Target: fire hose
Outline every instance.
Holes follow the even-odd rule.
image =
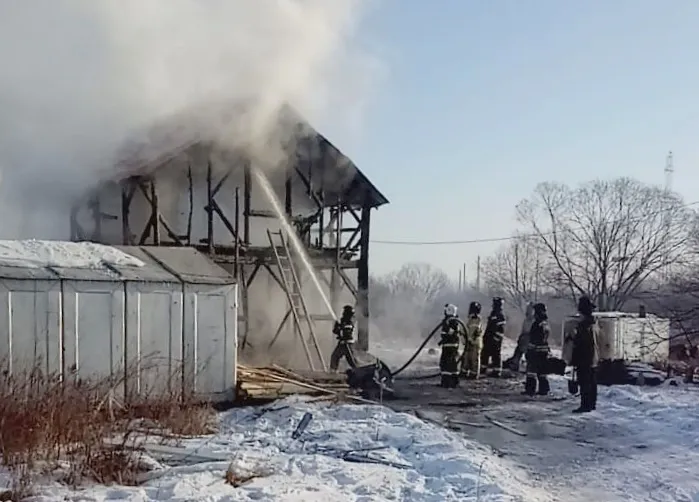
[[[440,321],[424,340],[413,355],[409,358],[407,362],[397,370],[391,372],[391,376],[394,377],[405,370],[410,366],[432,338],[435,335],[442,325],[442,322]],[[461,320],[457,318],[456,321],[461,325],[465,333],[465,326]],[[431,377],[435,375],[430,375]]]

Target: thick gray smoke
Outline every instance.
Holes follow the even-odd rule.
[[[116,152],[126,138],[160,119],[203,102],[243,100],[255,106],[247,110],[245,130],[256,140],[266,135],[268,123],[282,104],[289,102],[303,113],[317,120],[332,103],[333,117],[357,106],[357,90],[367,56],[351,49],[353,32],[365,3],[359,0],[26,0],[0,3],[0,171],[2,175],[0,238],[68,238],[68,209],[75,197],[113,165]]]

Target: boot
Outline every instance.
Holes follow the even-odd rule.
[[[527,377],[525,381],[525,387],[523,393],[524,395],[533,396],[535,395],[537,380],[533,377]]]
[[[439,386],[444,388],[448,388],[448,376],[443,374],[442,373]]]
[[[550,385],[548,380],[545,376],[543,377],[539,377],[538,380],[538,390],[537,394],[543,396],[548,395],[550,391]]]
[[[581,393],[581,402],[580,407],[579,407],[572,411],[577,414],[582,413],[587,413],[593,410],[593,408],[589,401],[589,395]]]

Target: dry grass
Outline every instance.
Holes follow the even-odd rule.
[[[156,398],[141,398],[138,403],[111,405],[115,389],[123,388],[119,382],[107,381],[92,383],[61,382],[59,378],[43,376],[38,370],[19,376],[0,375],[0,462],[12,475],[12,486],[0,494],[0,499],[20,500],[31,493],[31,487],[37,476],[60,472],[60,480],[72,486],[77,486],[87,479],[102,483],[137,484],[139,475],[143,470],[140,450],[136,445],[150,435],[194,436],[212,433],[214,412],[211,407],[175,396],[161,395]]]

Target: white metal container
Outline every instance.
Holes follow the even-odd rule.
[[[636,361],[649,363],[666,360],[669,356],[670,320],[649,314],[641,318],[638,314],[618,312],[600,312],[594,314],[599,326],[598,349],[599,360],[617,360]],[[562,331],[562,356],[569,364],[572,356],[572,340],[579,317],[577,315],[566,318]]]
[[[202,398],[225,400],[234,397],[237,361],[237,286],[232,276],[192,248],[116,247],[146,263],[144,267],[110,266],[89,269],[48,267],[44,268],[0,266],[0,362],[10,374],[39,369],[43,374],[75,379],[113,379],[117,394],[149,396],[163,392],[188,391]]]

